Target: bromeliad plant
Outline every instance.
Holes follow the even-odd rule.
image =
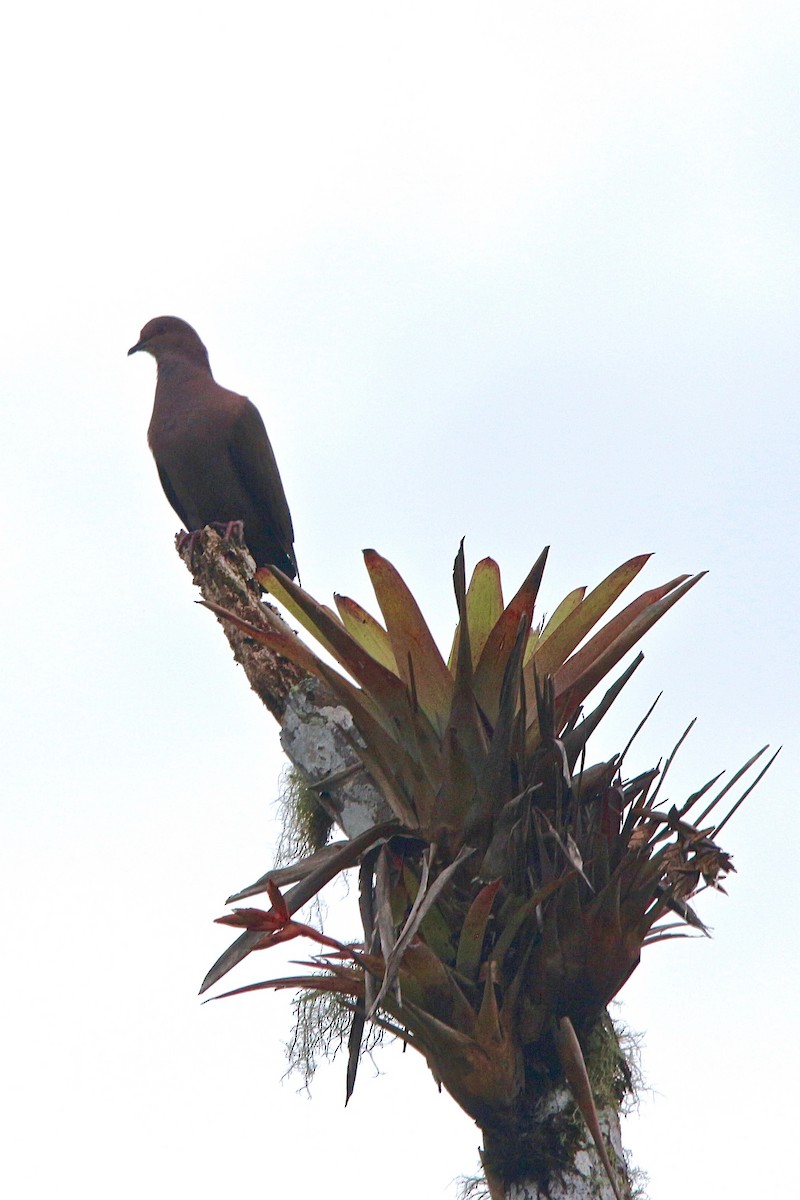
[[[586,742],[642,660],[638,654],[587,715],[582,704],[652,625],[702,578],[684,575],[642,594],[594,631],[650,556],[633,557],[589,593],[576,588],[544,624],[533,621],[546,550],[511,601],[504,605],[498,567],[490,558],[478,563],[467,588],[462,547],[453,568],[458,622],[449,659],[443,658],[407,586],[390,563],[371,550],[364,557],[384,621],[383,626],[352,600],[336,596],[337,615],[276,570],[260,572],[261,583],[347,672],[337,671],[279,622],[261,631],[218,609],[253,637],[325,682],[351,714],[359,736],[353,742],[395,819],[325,849],[275,877],[297,881],[284,895],[271,875],[263,879],[271,909],[238,909],[220,921],[245,930],[207,975],[204,991],[249,952],[301,935],[326,947],[304,974],[250,985],[336,994],[352,1012],[346,1095],[352,1092],[365,1022],[378,1022],[423,1054],[436,1078],[484,1130],[488,1175],[504,1184],[523,1168],[518,1145],[502,1150],[556,1080],[566,1080],[589,1127],[616,1192],[617,1187],[600,1133],[581,1046],[638,963],[643,946],[705,927],[687,901],[701,886],[717,886],[733,864],[714,839],[728,818],[701,827],[731,784],[689,818],[717,781],[712,779],[678,807],[660,801],[659,768],[626,779],[623,754],[587,767]],[[340,871],[358,866],[363,939],[349,946],[295,921],[292,915]]]

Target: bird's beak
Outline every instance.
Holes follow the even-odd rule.
[[[129,356],[143,348],[143,343],[140,341],[129,349],[127,352],[127,356]]]

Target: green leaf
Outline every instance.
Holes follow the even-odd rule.
[[[491,955],[501,969],[506,956],[526,919],[534,914],[536,908],[544,902],[575,875],[574,870],[569,869],[537,890],[528,900],[512,897],[503,905],[498,923],[502,928]]]
[[[589,738],[635,671],[642,663],[644,656],[640,653],[625,671],[606,692],[597,707],[573,728],[564,734],[562,740],[565,748],[570,769],[573,769]]]
[[[399,674],[389,638],[387,632],[371,614],[355,601],[347,597],[336,594],[334,597],[341,620],[349,634],[374,658],[393,673]]]
[[[339,618],[277,570],[261,571],[259,579],[274,594],[278,591],[293,601],[296,611],[304,614],[306,626],[329,651],[337,661],[362,687],[391,720],[407,721],[409,702],[407,688],[398,676],[375,659],[347,632]]]
[[[349,839],[342,839],[331,843],[290,865],[274,868],[263,875],[252,884],[229,896],[226,900],[225,904],[233,904],[243,899],[266,892],[270,882],[282,887],[288,884],[297,882],[311,874],[322,864],[330,861],[342,848],[350,845]]]
[[[361,1051],[362,1039],[366,1022],[366,1018],[363,1003],[357,1002],[353,1010],[351,1025],[348,1038],[348,1062],[346,1076],[346,1088],[345,1107],[353,1092]]]
[[[563,722],[567,722],[586,697],[601,680],[661,617],[707,573],[703,572],[687,579],[668,593],[649,605],[624,627],[621,633],[592,660],[570,688],[565,687],[564,680],[571,678],[573,673],[568,662],[563,678],[560,672],[556,674],[555,682],[558,699],[559,719]]]
[[[441,960],[448,965],[454,965],[455,956],[451,942],[452,931],[439,906],[434,903],[426,912],[419,925],[419,930],[426,942]],[[420,882],[407,860],[403,861],[403,879],[406,892],[413,904],[418,894]]]
[[[483,887],[473,901],[466,915],[459,940],[456,958],[456,970],[465,977],[477,983],[482,950],[487,926],[496,895],[501,884],[501,879],[496,879]]]
[[[450,971],[423,941],[415,939],[404,949],[400,966],[400,976],[404,1009],[409,999],[439,1021],[445,1021],[455,1029],[468,1033],[473,1030],[475,1018],[475,1012]]]
[[[491,630],[479,657],[475,671],[474,687],[477,700],[491,725],[495,724],[498,715],[501,691],[507,664],[516,644],[520,626],[520,619],[524,617],[530,630],[533,612],[549,549],[545,548],[520,588]]]
[[[487,755],[478,781],[477,800],[477,812],[471,815],[469,824],[471,828],[475,819],[479,821],[493,817],[515,793],[517,780],[514,768],[517,757],[514,752],[513,739],[515,727],[515,716],[519,703],[522,685],[521,664],[529,628],[529,614],[524,612],[519,616],[517,637],[505,665],[496,719]]]
[[[536,635],[532,633],[525,657],[525,664],[529,661],[535,650],[547,640],[584,598],[587,589],[582,586],[574,589],[563,599],[544,626],[540,634]]]
[[[433,883],[428,885],[430,865],[435,853],[435,847],[429,847],[423,859],[423,871],[418,892],[408,916],[386,961],[386,971],[383,982],[373,1005],[370,1015],[377,1009],[391,988],[397,976],[400,966],[423,919],[451,877],[458,869],[464,860],[475,852],[470,848],[462,847],[454,861],[440,871]]]
[[[528,665],[531,680],[534,667],[541,679],[559,669],[571,653],[641,570],[651,555],[647,554],[632,558],[615,570],[594,589],[564,618],[550,636],[538,646]],[[533,695],[533,687],[529,686],[529,695]]]
[[[684,574],[659,587],[650,590],[642,594],[602,627],[582,648],[570,657],[557,673],[557,690],[563,692],[569,689],[615,640],[624,633],[643,612],[669,594],[691,577]]]
[[[474,797],[477,781],[483,769],[488,749],[486,731],[477,706],[473,685],[473,660],[471,652],[471,637],[467,616],[463,547],[462,543],[454,565],[454,584],[459,615],[459,621],[454,647],[454,676],[452,702],[442,748],[446,764],[443,784],[437,801],[436,814],[441,827],[463,830],[466,816]]]
[[[501,617],[503,610],[503,600],[499,565],[492,559],[488,557],[477,563],[473,571],[466,597],[466,612],[473,666],[477,666],[486,643],[491,632]]]
[[[339,994],[358,997],[363,995],[364,988],[363,975],[352,972],[352,979],[346,979],[338,976],[319,974],[315,975],[283,977],[251,984],[227,991],[216,996],[207,998],[206,1003],[230,997],[268,989],[272,990],[295,989]]]
[[[453,679],[412,594],[392,564],[372,550],[364,550],[364,558],[376,596],[384,618],[389,639],[400,676],[416,696],[420,706],[440,735],[444,732],[452,701]]]
[[[323,632],[310,614],[307,605],[299,603],[298,593],[302,593],[317,608],[323,608],[277,569],[265,567],[256,571],[256,577],[263,588],[297,620],[328,652],[337,657],[334,647],[325,637]],[[330,609],[325,608],[330,617],[338,623],[338,619]]]

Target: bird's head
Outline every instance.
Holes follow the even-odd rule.
[[[195,330],[185,320],[172,316],[161,316],[151,320],[142,328],[138,342],[128,350],[128,355],[141,351],[145,351],[153,356],[157,363],[168,357],[178,357],[208,367],[208,355],[205,347]]]

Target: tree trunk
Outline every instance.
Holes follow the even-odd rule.
[[[521,1104],[518,1119],[511,1118],[502,1129],[484,1129],[482,1159],[492,1200],[616,1200],[615,1194],[596,1147],[568,1089],[561,1081],[555,1081],[551,1088],[542,1093],[535,1104]],[[632,1192],[622,1146],[618,1107],[610,1102],[598,1111],[599,1121],[621,1199],[631,1200]]]

